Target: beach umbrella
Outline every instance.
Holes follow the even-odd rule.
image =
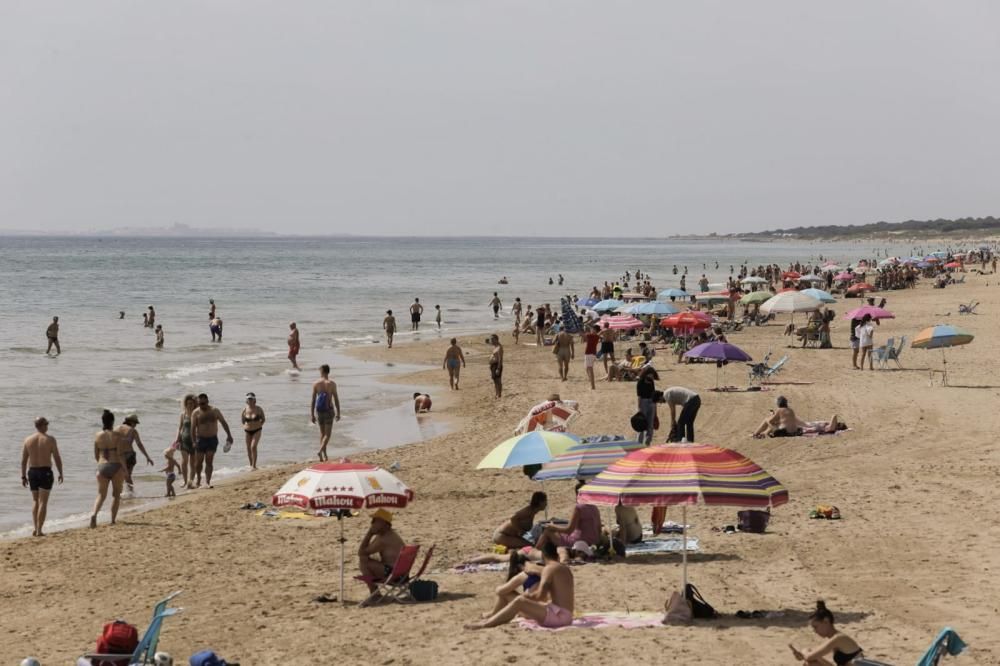
[[[617,315],[615,316],[605,316],[601,317],[600,322],[602,325],[606,323],[611,330],[632,330],[646,327],[642,321],[630,315]]]
[[[843,281],[847,280],[848,281],[854,279],[853,273],[844,271],[836,274],[833,278],[837,281]]]
[[[719,376],[720,368],[730,361],[746,362],[752,360],[751,356],[735,345],[716,341],[699,344],[682,355],[687,358],[716,361],[716,389],[719,389]]]
[[[826,304],[837,303],[836,299],[829,293],[821,289],[815,288],[801,290],[801,293],[812,297],[818,300],[822,303]]]
[[[928,262],[924,261],[920,261],[915,264],[917,268],[922,269],[926,269],[931,267],[935,264]]]
[[[648,315],[663,316],[676,313],[681,311],[677,307],[669,303],[654,301],[650,302],[636,304],[626,309],[626,312],[636,315]]]
[[[768,281],[764,278],[759,277],[755,276],[750,276],[741,280],[741,284],[766,284]]]
[[[591,297],[580,299],[579,298],[576,302],[577,307],[584,308],[591,308],[600,301],[598,299]]]
[[[618,310],[624,307],[624,302],[613,299],[606,299],[595,304],[590,308],[597,312],[610,312]]]
[[[965,330],[953,325],[937,325],[923,329],[915,336],[911,344],[911,348],[930,349],[942,349],[942,360],[944,367],[942,371],[943,383],[947,386],[947,362],[944,349],[951,347],[969,344],[974,339],[974,335]]]
[[[405,507],[413,500],[414,494],[403,482],[386,470],[374,465],[348,462],[335,463],[321,462],[312,465],[292,476],[271,499],[274,506],[293,506],[305,509],[328,509],[335,512],[340,526],[340,600],[344,604],[344,566],[345,560],[343,518],[352,510],[386,508],[400,509]]]
[[[657,295],[657,299],[662,300],[668,300],[671,298],[678,298],[685,299],[689,298],[687,292],[683,290],[675,288],[671,288],[660,291]]]
[[[688,334],[694,331],[707,329],[711,326],[712,322],[711,318],[703,313],[696,311],[687,311],[665,317],[661,321],[661,326],[665,328],[671,328],[684,334]]]
[[[476,469],[504,469],[546,463],[580,442],[579,438],[567,433],[549,432],[542,430],[537,430],[510,438],[495,447],[477,464]]]
[[[806,282],[812,283],[819,282],[823,282],[826,280],[822,276],[813,274],[808,275],[804,275],[797,280],[801,283]]]
[[[961,263],[956,261],[953,261],[948,263],[944,264],[944,268],[948,268],[952,269],[961,268],[962,264]]]
[[[800,278],[801,276],[800,272],[794,271],[787,271],[782,274],[782,279],[792,279],[792,280]]]
[[[543,464],[541,470],[535,475],[534,480],[543,481],[591,478],[632,451],[647,447],[644,443],[638,441],[622,440],[601,441],[603,438],[594,441],[584,441],[572,447],[562,454]]]
[[[764,303],[774,295],[767,291],[757,291],[746,294],[740,299],[739,303],[743,305],[748,305]]]
[[[825,272],[837,272],[842,270],[842,267],[834,263],[829,263],[822,266],[822,270]]]
[[[867,305],[852,310],[846,313],[844,318],[849,319],[862,319],[866,314],[871,316],[872,320],[890,319],[895,318],[894,314],[887,310],[874,306]]]
[[[713,293],[709,292],[704,292],[696,295],[695,297],[698,302],[724,302],[729,300],[729,293],[727,292],[722,293],[718,292]]]
[[[514,435],[519,435],[538,430],[550,432],[566,432],[570,424],[579,417],[578,405],[577,401],[548,400],[532,407],[514,431]]]
[[[786,313],[807,312],[816,310],[822,307],[822,303],[817,299],[795,290],[778,293],[761,306],[761,310],[764,314],[777,313]]]
[[[867,283],[862,282],[851,285],[847,290],[848,293],[861,293],[867,291],[874,291],[876,290],[874,286]]]
[[[608,467],[579,490],[578,501],[595,505],[656,506],[682,505],[683,509],[683,590],[687,584],[687,564],[686,511],[687,505],[702,504],[768,509],[788,502],[788,492],[782,485],[752,461],[738,452],[707,444],[681,444],[667,446],[657,445],[634,451]]]
[[[937,263],[942,262],[940,258],[932,254],[927,256],[923,258],[923,261],[929,263]]]

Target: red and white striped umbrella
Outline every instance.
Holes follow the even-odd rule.
[[[645,326],[640,320],[630,315],[618,315],[614,316],[605,316],[601,318],[601,324],[607,323],[609,328],[613,330],[629,330],[641,328]]]
[[[548,400],[533,407],[525,417],[520,422],[514,432],[515,436],[538,430],[542,430],[550,432],[566,432],[571,422],[580,416],[577,401]]]
[[[302,470],[289,479],[271,499],[274,506],[294,506],[306,509],[319,509],[404,508],[413,498],[413,492],[401,481],[388,471],[373,465],[347,462],[339,463],[321,462]]]

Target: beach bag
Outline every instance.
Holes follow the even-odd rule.
[[[189,666],[238,666],[229,664],[225,660],[220,658],[213,650],[204,650],[192,655],[189,659]]]
[[[105,624],[96,644],[96,654],[115,654],[126,655],[123,659],[105,660],[96,659],[92,660],[93,666],[128,666],[132,654],[139,642],[138,632],[136,627],[122,620],[118,620]]]
[[[675,589],[672,593],[665,606],[666,613],[662,621],[664,625],[675,624],[686,624],[691,622],[692,618],[692,609],[689,601]]]
[[[411,582],[409,586],[409,591],[414,600],[418,602],[423,602],[432,601],[438,597],[438,585],[435,581],[422,580],[418,579]]]
[[[769,523],[770,515],[768,511],[752,510],[744,510],[738,512],[738,526],[740,531],[754,533],[764,533]]]
[[[704,598],[694,585],[689,583],[686,587],[685,595],[687,600],[691,607],[691,613],[694,619],[714,619],[718,617],[718,613]]]
[[[636,412],[630,419],[631,426],[634,431],[638,433],[646,431],[648,423],[645,415],[641,412]]]

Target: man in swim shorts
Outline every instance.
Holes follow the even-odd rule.
[[[419,301],[419,298],[415,298],[414,303],[410,306],[411,322],[411,330],[415,331],[419,329],[419,324],[423,308]]]
[[[386,311],[386,315],[383,321],[383,328],[386,334],[388,349],[392,348],[394,334],[396,329],[396,321],[391,309]]]
[[[499,312],[502,306],[501,300],[499,297],[497,292],[493,292],[493,297],[490,302],[490,305],[493,311],[494,319],[497,319],[499,316]]]
[[[33,536],[44,536],[43,527],[46,516],[49,495],[54,483],[52,468],[53,461],[58,472],[58,483],[63,484],[63,472],[62,463],[55,438],[47,434],[49,423],[44,417],[38,417],[34,423],[36,432],[24,440],[21,464],[21,475],[22,485],[30,489],[33,499]]]
[[[220,317],[217,316],[210,320],[210,330],[213,342],[222,342],[222,329],[223,323]]]
[[[288,349],[289,347],[288,358],[295,370],[301,370],[297,364],[297,356],[300,350],[300,342],[299,331],[295,322],[289,323],[290,332],[287,339]]]
[[[56,355],[61,354],[60,345],[58,339],[59,326],[58,321],[58,316],[54,316],[52,322],[47,328],[46,333],[48,344],[46,354],[49,354],[54,346],[56,350]]]
[[[595,325],[587,332],[583,334],[583,341],[585,346],[584,363],[586,373],[592,389],[595,390],[594,366],[596,361],[596,356],[598,345],[600,342],[600,328]]]
[[[525,564],[525,571],[513,577],[497,591],[497,601],[489,617],[479,622],[466,624],[465,629],[481,629],[499,626],[511,622],[517,615],[533,620],[543,627],[554,628],[568,626],[573,623],[574,600],[574,577],[569,567],[559,562],[556,546],[552,541],[546,541],[541,548],[544,565],[538,574],[534,565]],[[517,590],[533,575],[540,575],[539,582],[520,594]]]
[[[601,343],[599,355],[602,359],[604,365],[605,373],[608,373],[608,365],[609,357],[612,363],[616,362],[614,351],[614,341],[616,337],[616,332],[610,328],[609,323],[605,322],[604,327],[600,334],[601,338]]]
[[[570,362],[575,356],[574,344],[572,335],[564,330],[561,330],[555,337],[553,348],[553,353],[556,357],[561,381],[567,381]]]
[[[320,462],[328,459],[327,448],[331,435],[333,422],[341,419],[341,413],[337,385],[329,378],[330,366],[324,363],[320,368],[321,378],[313,384],[310,410],[311,422],[318,425],[320,430],[320,448],[318,453]]]
[[[191,415],[192,438],[195,443],[195,487],[200,487],[202,468],[204,467],[207,487],[212,488],[211,479],[214,467],[214,456],[218,447],[218,427],[220,422],[227,435],[226,441],[227,451],[234,441],[228,423],[218,409],[210,405],[208,396],[203,393],[198,396],[198,406]]]

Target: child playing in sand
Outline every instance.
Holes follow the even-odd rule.
[[[169,447],[163,452],[167,463],[165,468],[159,471],[166,473],[166,496],[171,498],[177,496],[174,487],[174,482],[176,478],[176,472],[180,467],[174,458],[175,448]]]

